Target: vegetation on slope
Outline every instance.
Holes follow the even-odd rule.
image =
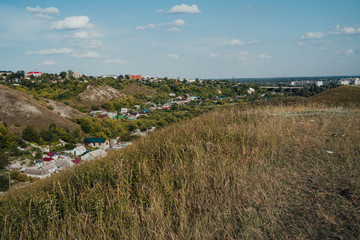
[[[326,104],[336,106],[341,106],[360,107],[360,87],[356,86],[342,86],[337,88],[331,89],[319,94],[312,97],[310,99],[311,102],[325,103]]]
[[[153,96],[157,93],[155,91],[147,87],[141,86],[135,84],[131,84],[127,86],[123,88],[124,89],[120,92],[127,95],[137,95],[141,94],[145,96]]]
[[[110,155],[104,159],[87,163],[45,180],[39,181],[21,189],[12,190],[0,198],[0,225],[1,237],[5,239],[89,239],[108,238],[115,239],[174,238],[187,239],[191,238],[212,239],[238,238],[267,239],[289,238],[308,239],[338,238],[349,239],[360,236],[360,214],[359,210],[360,190],[360,167],[358,163],[360,155],[359,136],[360,126],[359,111],[334,108],[330,109],[300,106],[294,107],[271,106],[246,109],[236,106],[205,114],[190,121],[185,121],[155,132],[146,137],[135,141],[134,145]]]
[[[17,132],[21,132],[24,127],[31,125],[38,129],[47,129],[52,123],[64,128],[71,130],[78,128],[79,126],[71,121],[62,117],[45,107],[41,104],[34,100],[28,95],[24,93],[15,90],[2,85],[0,85],[0,121],[8,124],[13,130]]]

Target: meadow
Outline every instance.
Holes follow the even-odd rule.
[[[22,188],[12,190],[0,197],[0,227],[2,239],[356,239],[360,234],[360,144],[360,112],[358,108],[336,107],[302,102],[284,104],[277,102],[276,104],[238,105],[223,107],[195,118],[171,125],[135,141],[133,145],[122,150],[112,153],[103,159],[83,164],[47,179],[39,181]]]

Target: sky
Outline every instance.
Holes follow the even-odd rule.
[[[189,79],[228,78],[249,78],[272,77],[354,75],[360,75],[360,0],[352,0],[207,0],[180,1],[166,0],[108,0],[104,1],[92,0],[45,0],[41,1],[25,0],[0,0],[0,70],[11,70],[38,71],[53,73],[70,70],[88,75],[102,75],[139,74],[154,77],[185,78]]]

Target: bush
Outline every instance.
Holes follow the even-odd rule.
[[[29,177],[26,175],[22,173],[21,174],[18,170],[15,170],[11,171],[10,175],[11,179],[16,180],[20,181],[18,182],[23,182],[30,181],[31,179],[31,177]]]
[[[29,125],[31,126],[28,126],[23,130],[22,134],[22,138],[27,141],[32,142],[38,143],[40,141],[40,137],[36,130],[35,130],[33,126]]]

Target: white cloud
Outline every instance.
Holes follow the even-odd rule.
[[[259,40],[251,40],[253,41],[248,41],[247,44],[256,44],[260,42]]]
[[[337,53],[340,54],[346,55],[349,56],[355,53],[356,52],[352,49],[346,49],[348,50],[340,51],[338,49]]]
[[[153,23],[144,26],[140,26],[136,27],[136,30],[151,30],[156,29],[157,26],[183,26],[187,25],[183,19],[177,19],[171,22],[158,24],[151,24]],[[170,28],[166,30],[169,31],[180,31],[180,29],[176,28]]]
[[[181,30],[179,28],[175,27],[170,27],[172,28],[168,28],[167,31],[174,32],[180,32]]]
[[[182,26],[186,25],[184,20],[182,19],[178,19],[174,20],[171,24],[170,22],[169,25]]]
[[[246,51],[241,51],[237,53],[236,53],[221,55],[213,53],[210,54],[210,57],[215,58],[219,58],[223,60],[231,59],[231,60],[235,59],[236,60],[244,61],[249,60],[252,58],[258,58],[267,59],[272,58],[268,55],[263,54],[255,55],[254,55]]]
[[[57,65],[58,63],[54,61],[50,60],[52,61],[46,61],[40,64],[37,65],[40,65],[46,66],[51,65]]]
[[[53,22],[52,27],[52,29],[58,30],[75,29],[83,29],[92,28],[93,26],[93,24],[89,23],[90,19],[86,16],[70,16],[72,17],[67,17],[63,20],[57,21],[58,22]]]
[[[247,42],[243,42],[243,41],[236,39],[235,39],[228,41],[226,44],[226,45],[231,46],[237,46],[250,45],[259,43],[259,40],[252,40]]]
[[[151,30],[155,28],[157,26],[154,24],[149,24],[145,26],[140,26],[136,27],[136,30],[145,30],[150,29]]]
[[[304,42],[300,41],[299,42],[298,40],[297,45],[302,46],[304,45]]]
[[[48,14],[58,14],[60,13],[59,9],[58,9],[54,7],[44,8],[42,8],[38,6],[34,8],[30,7],[26,7],[26,11],[37,13]]]
[[[194,14],[201,13],[201,11],[196,4],[190,5],[183,4],[179,5],[176,5],[171,8],[168,12],[169,13],[175,14],[184,13]]]
[[[87,31],[79,30],[81,31],[78,31],[73,34],[73,38],[78,39],[97,38],[101,36],[101,35],[95,32],[91,32],[91,33]]]
[[[309,32],[305,33],[305,34],[301,36],[301,39],[321,39],[324,35],[324,33],[320,32]]]
[[[271,57],[271,56],[263,54],[260,54],[253,57],[264,59],[270,59]]]
[[[349,34],[347,35],[356,34],[360,34],[360,27],[341,27],[340,25],[336,25],[334,29],[331,32],[330,30],[330,34],[340,35],[341,34]]]
[[[245,44],[243,42],[237,39],[233,39],[235,40],[231,40],[228,44],[230,46],[242,46]]]
[[[65,48],[57,49],[54,48],[50,49],[45,49],[38,51],[29,51],[25,54],[32,55],[30,54],[45,55],[49,55],[64,54],[68,54],[73,53],[74,50],[73,49]]]
[[[165,11],[162,9],[157,10],[155,12],[157,13],[161,13]]]
[[[178,59],[179,58],[178,54],[172,53],[168,53],[167,56],[172,59]]]
[[[114,63],[121,64],[125,64],[128,62],[126,61],[121,59],[115,58],[117,59],[111,59],[104,61],[107,63]]]
[[[39,13],[40,14],[35,14],[36,17],[46,19],[52,19],[55,17],[51,16],[45,14]]]
[[[96,52],[93,52],[89,51],[91,52],[80,53],[82,54],[76,53],[72,54],[71,58],[72,57],[75,58],[96,58],[100,57],[100,54]]]
[[[243,55],[239,54],[229,54],[221,55],[213,53],[212,54],[211,52],[210,57],[215,58],[229,59],[238,58],[240,60],[246,60],[246,59]]]

